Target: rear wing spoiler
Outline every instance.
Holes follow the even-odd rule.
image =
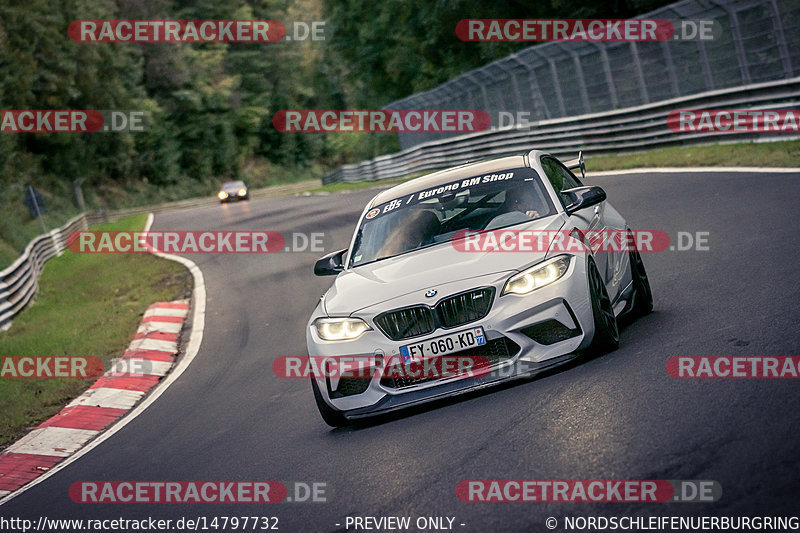
[[[582,179],[586,178],[585,177],[585,165],[583,156],[582,151],[579,151],[578,158],[565,162],[565,166],[571,170],[580,169]]]

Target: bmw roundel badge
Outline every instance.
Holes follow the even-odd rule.
[[[428,290],[425,294],[425,296],[430,298],[431,297],[435,296],[437,293],[438,292],[434,289],[430,289],[432,290]]]

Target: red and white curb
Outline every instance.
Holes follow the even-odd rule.
[[[31,431],[0,454],[0,499],[42,475],[65,458],[71,456],[110,425],[133,408],[158,381],[170,371],[178,351],[178,341],[183,323],[189,311],[188,300],[152,304],[146,311],[134,339],[121,357],[115,361],[111,368],[86,391],[63,408],[60,412]]]
[[[193,261],[180,256],[152,251],[155,256],[179,263],[188,269],[193,278],[194,286],[192,293],[192,312],[187,344],[182,349],[183,354],[168,374],[131,410],[73,454],[59,462],[57,457],[54,461],[51,456],[41,456],[52,461],[56,465],[12,493],[0,488],[0,505],[7,503],[27,490],[56,474],[84,456],[120,431],[129,423],[141,414],[165,392],[189,367],[199,352],[204,333],[206,306],[206,291],[203,273]],[[152,316],[172,316],[168,319],[159,319],[160,322],[182,323],[182,317],[173,315],[178,311],[166,311],[166,315],[146,314],[142,321],[143,325]],[[143,231],[149,231],[155,217],[150,213]],[[29,467],[35,469],[44,465],[34,463]],[[169,328],[163,324],[158,324],[160,329]],[[46,467],[38,469],[44,471]]]

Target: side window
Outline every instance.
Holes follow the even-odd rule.
[[[562,205],[566,205],[567,201],[565,197],[560,191],[573,188],[583,186],[570,171],[560,163],[552,158],[545,157],[541,159],[543,168],[550,182],[559,194]]]

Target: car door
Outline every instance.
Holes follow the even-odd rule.
[[[582,209],[570,215],[565,229],[577,229],[585,234],[591,232],[603,232],[599,235],[609,236],[608,231],[619,230],[613,233],[614,238],[619,241],[626,226],[625,221],[607,200],[599,204]],[[604,280],[609,295],[613,302],[622,288],[620,285],[627,267],[628,257],[627,253],[622,251],[622,247],[609,246],[607,242],[603,247],[603,240],[595,239],[587,244],[593,248],[595,262],[600,273]],[[578,178],[558,160],[550,156],[543,156],[541,160],[543,168],[549,180],[559,195],[559,199],[565,208],[569,200],[567,195],[561,194],[562,190],[583,186]]]

